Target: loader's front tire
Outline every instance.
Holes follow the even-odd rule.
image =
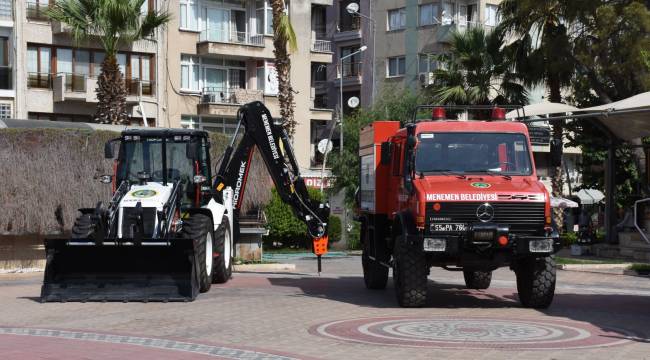
[[[184,237],[193,240],[194,246],[196,250],[196,258],[198,262],[199,276],[199,289],[201,293],[206,292],[210,290],[214,264],[213,257],[213,251],[214,243],[213,239],[212,222],[208,216],[201,214],[193,214],[190,218],[184,221],[183,228]]]
[[[214,258],[212,281],[214,283],[225,283],[232,277],[232,254],[233,238],[231,233],[229,224],[230,224],[228,217],[224,215],[222,219],[221,224],[216,231],[214,252],[219,255]]]
[[[83,214],[76,219],[72,228],[72,232],[71,237],[74,239],[78,239],[89,238],[92,234],[94,230],[94,226],[93,221],[90,214]]]

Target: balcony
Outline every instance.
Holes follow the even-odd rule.
[[[436,38],[438,42],[443,43],[449,44],[451,41],[455,32],[464,33],[468,28],[478,27],[482,28],[488,32],[492,31],[495,27],[491,25],[484,24],[484,23],[462,20],[452,19],[447,22],[443,20],[443,24],[438,27],[436,34]]]
[[[337,27],[338,31],[334,34],[334,38],[333,40],[337,42],[353,40],[357,39],[361,39],[361,19],[358,17],[354,17],[349,21],[340,22]]]
[[[362,62],[346,62],[342,64],[343,86],[358,85],[362,83]],[[341,75],[341,70],[340,66],[337,66],[337,79],[340,79]],[[336,86],[339,86],[340,80],[335,81]]]
[[[318,39],[314,39],[312,43],[312,51],[315,52],[328,53],[332,53],[332,50],[331,41],[327,40]]]
[[[0,20],[3,21],[13,21],[13,11],[12,0],[0,0]]]
[[[45,13],[45,11],[49,8],[48,4],[39,3],[34,1],[28,1],[26,4],[26,15],[27,19],[41,21],[49,21],[49,19]]]
[[[225,54],[244,57],[274,59],[272,41],[272,37],[244,32],[230,31],[232,32],[225,32],[214,30],[204,30],[200,32],[198,45],[197,46],[197,55],[215,55],[222,56]]]
[[[13,88],[12,73],[12,67],[8,66],[0,66],[0,90],[12,90]]]
[[[130,79],[125,79],[125,85],[127,92],[128,96],[134,97],[149,96],[154,96],[154,90],[155,84],[153,81],[137,79],[138,78],[132,78]]]
[[[51,76],[52,79],[51,83],[54,98],[54,102],[72,101],[93,102],[97,102],[97,98],[95,92],[97,80],[85,74],[71,73],[58,73]]]
[[[199,115],[235,116],[237,112],[239,105],[254,101],[264,101],[263,91],[237,88],[215,87],[207,87],[202,90],[200,97],[198,108]]]
[[[28,88],[51,89],[52,83],[52,74],[48,73],[29,72],[27,82]]]

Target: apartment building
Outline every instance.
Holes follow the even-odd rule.
[[[14,80],[15,68],[14,63],[15,56],[12,50],[14,45],[14,31],[13,2],[10,0],[0,0],[0,119],[5,118],[10,118],[14,116],[15,102],[15,78]]]
[[[237,109],[242,104],[255,100],[264,102],[274,117],[279,118],[278,86],[274,62],[272,30],[272,11],[268,0],[178,0],[167,2],[173,19],[166,29],[162,62],[167,64],[164,73],[164,97],[166,101],[166,126],[173,127],[198,128],[232,134],[235,130]],[[298,122],[293,140],[296,156],[304,176],[308,178],[319,176],[322,156],[317,149],[317,143],[325,137],[332,118],[332,111],[327,109],[319,92],[322,82],[326,80],[324,70],[332,61],[331,44],[327,37],[326,11],[332,4],[332,0],[294,1],[287,2],[287,11],[297,36],[298,48],[291,56],[291,76],[295,99],[295,117]]]
[[[52,0],[13,1],[14,30],[10,57],[17,71],[13,77],[15,96],[13,116],[17,118],[59,121],[92,121],[97,101],[95,90],[101,64],[105,55],[97,41],[90,41],[86,44],[78,44],[73,41],[69,28],[63,24],[48,19],[44,13]],[[157,74],[157,58],[160,51],[159,44],[155,39],[151,41],[140,41],[127,48],[123,48],[118,54],[118,62],[124,75],[128,94],[127,98],[128,114],[134,124],[144,124],[144,119],[151,126],[160,125],[162,105]],[[156,0],[148,0],[143,4],[142,13],[156,6]],[[3,0],[3,4],[12,2]]]

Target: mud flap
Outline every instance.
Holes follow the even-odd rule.
[[[130,245],[131,241],[122,239],[122,245],[98,245],[89,239],[87,243],[83,240],[75,239],[72,245],[68,239],[49,239],[45,240],[46,258],[46,265],[40,300],[46,302],[57,301],[164,301],[193,301],[199,293],[199,286],[196,256],[193,239],[170,239],[168,244],[143,239],[141,245]]]

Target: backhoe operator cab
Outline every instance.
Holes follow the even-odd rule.
[[[492,270],[508,265],[515,272],[520,300],[525,307],[547,308],[552,301],[555,285],[555,265],[552,256],[558,246],[558,237],[551,225],[550,199],[544,185],[537,180],[527,128],[524,124],[503,120],[504,109],[491,109],[494,121],[465,121],[447,120],[445,107],[419,107],[418,112],[429,109],[430,119],[414,121],[403,128],[396,121],[377,121],[362,129],[360,139],[361,174],[359,207],[362,229],[364,279],[368,288],[379,289],[386,287],[388,268],[392,266],[397,299],[400,306],[413,307],[426,305],[427,277],[430,267],[437,266],[450,270],[463,271],[467,288],[484,289],[490,286]],[[486,113],[486,108],[477,108],[478,113]]]

